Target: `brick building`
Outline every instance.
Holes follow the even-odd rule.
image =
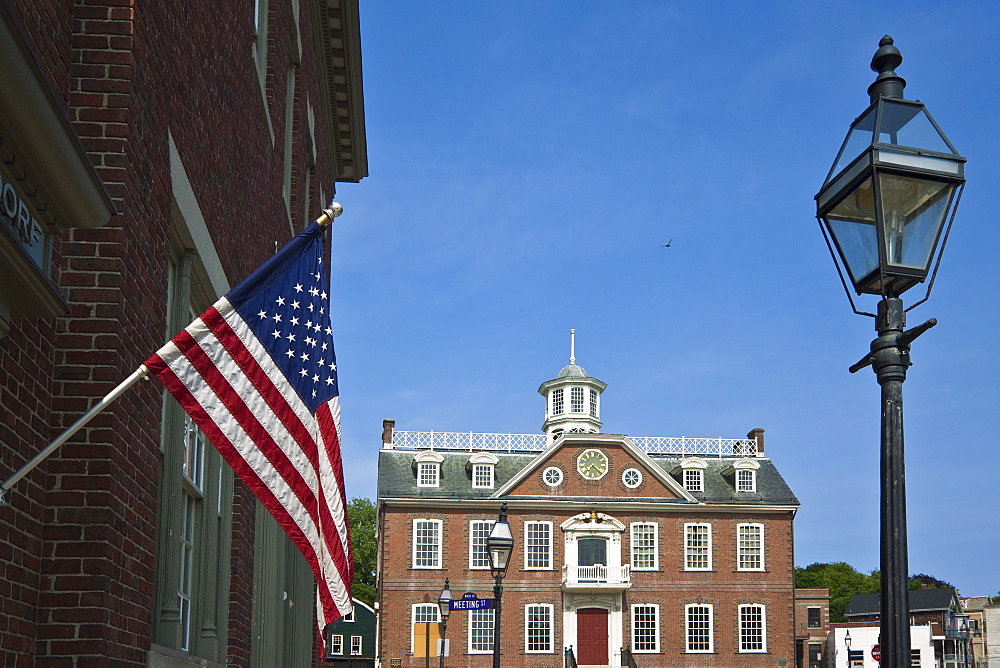
[[[825,647],[827,643],[829,630],[829,589],[795,589],[795,598],[796,668],[819,668],[825,665]]]
[[[4,480],[129,374],[167,339],[260,264],[320,212],[339,182],[356,181],[367,175],[357,0],[219,2],[160,2],[153,0],[0,0],[0,460],[0,477]],[[155,381],[138,383],[14,486],[0,512],[0,655],[4,666],[307,666],[315,657],[312,577],[290,542]]]
[[[379,657],[383,666],[422,666],[427,647],[434,655],[439,632],[436,600],[447,577],[456,599],[467,593],[490,599],[493,585],[484,544],[503,501],[516,545],[504,581],[501,633],[502,666],[562,666],[568,649],[579,665],[619,665],[630,657],[640,666],[792,666],[795,649],[792,522],[798,502],[764,451],[763,430],[753,430],[746,439],[700,439],[633,437],[600,433],[600,398],[605,386],[570,359],[570,364],[539,388],[546,405],[542,435],[401,432],[386,420],[378,470],[379,590]],[[447,624],[448,666],[489,666],[493,647],[493,610],[453,611]]]

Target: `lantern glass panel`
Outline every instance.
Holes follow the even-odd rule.
[[[911,175],[880,173],[879,183],[884,222],[883,229],[887,264],[897,266],[917,269],[924,271],[928,268],[935,245],[949,209],[956,185],[952,183],[915,177]]]
[[[870,175],[833,208],[825,217],[829,229],[834,238],[855,284],[879,268],[878,247],[878,238],[876,226],[874,192],[872,186],[872,179]]]
[[[923,106],[893,102],[883,100],[878,123],[879,127],[879,135],[877,141],[880,143],[905,146],[944,153],[954,153],[953,149],[935,126]]]
[[[872,145],[874,138],[876,107],[874,105],[853,124],[847,136],[828,176],[825,182],[829,182],[867,149]]]

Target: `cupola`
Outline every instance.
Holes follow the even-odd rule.
[[[564,433],[598,433],[602,425],[600,418],[600,396],[606,387],[605,383],[588,375],[587,371],[576,364],[575,351],[575,329],[570,329],[571,338],[570,363],[561,370],[557,377],[541,384],[538,391],[546,400],[545,420],[541,429],[553,440]]]

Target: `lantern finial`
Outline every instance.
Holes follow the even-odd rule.
[[[879,48],[874,55],[871,62],[871,69],[879,74],[876,80],[869,86],[868,90],[872,103],[880,97],[895,98],[903,98],[903,93],[906,83],[905,79],[897,75],[894,70],[902,63],[903,59],[899,50],[895,47],[893,38],[886,34],[880,41]]]

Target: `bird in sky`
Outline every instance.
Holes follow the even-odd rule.
[[[672,243],[672,237],[668,242],[667,244],[664,244],[660,247],[670,247]]]

